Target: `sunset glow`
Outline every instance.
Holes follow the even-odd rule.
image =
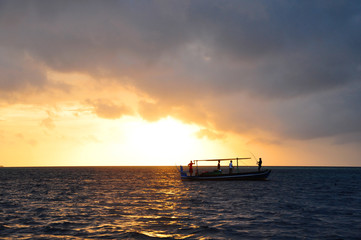
[[[317,7],[300,9],[288,2],[274,4],[253,2],[232,4],[217,2],[202,4],[195,1],[178,1],[135,3],[131,1],[92,2],[85,5],[80,1],[68,2],[56,1],[43,4],[39,0],[23,3],[8,1],[1,5],[0,30],[0,166],[171,165],[188,162],[192,159],[253,156],[264,158],[264,165],[360,166],[361,112],[360,106],[361,96],[359,45],[360,14],[340,5],[335,9],[347,12],[336,19],[331,8]],[[307,12],[316,18],[311,20],[299,11]]]

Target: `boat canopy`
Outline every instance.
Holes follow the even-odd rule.
[[[226,161],[235,160],[239,160],[252,159],[250,158],[228,158],[224,159],[212,159],[198,160],[193,160],[196,161]]]

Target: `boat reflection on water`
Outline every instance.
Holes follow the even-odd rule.
[[[266,180],[270,174],[272,170],[255,171],[241,172],[239,171],[238,162],[240,160],[251,159],[249,158],[229,158],[225,159],[216,159],[198,160],[194,160],[194,163],[190,163],[189,170],[190,174],[189,175],[184,171],[182,165],[179,170],[181,178],[181,180],[186,181],[190,181],[213,180]],[[211,172],[207,172],[199,173],[198,162],[210,162],[213,161],[218,161],[218,169]],[[230,161],[230,172],[227,174],[222,173],[220,166],[220,161]],[[233,168],[232,162],[233,160],[237,161],[237,168],[235,173],[232,172]],[[194,176],[191,175],[193,171],[192,166],[194,164],[196,165],[196,171]]]

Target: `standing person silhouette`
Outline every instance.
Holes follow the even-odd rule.
[[[188,164],[190,176],[192,176],[193,172],[193,167],[192,169],[193,164],[191,160],[189,164]]]
[[[229,164],[229,174],[232,174],[233,167],[232,160],[231,160]]]
[[[220,160],[218,160],[217,170],[220,172],[221,171],[220,164]]]
[[[258,163],[257,161],[258,165],[258,171],[260,171],[262,166],[262,160],[260,157]]]

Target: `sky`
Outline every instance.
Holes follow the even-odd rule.
[[[252,167],[260,156],[265,166],[361,166],[361,6],[359,1],[295,1],[289,0],[185,1],[6,1],[0,0],[0,166],[82,166],[165,165],[186,164],[192,159],[251,157],[244,165]]]

